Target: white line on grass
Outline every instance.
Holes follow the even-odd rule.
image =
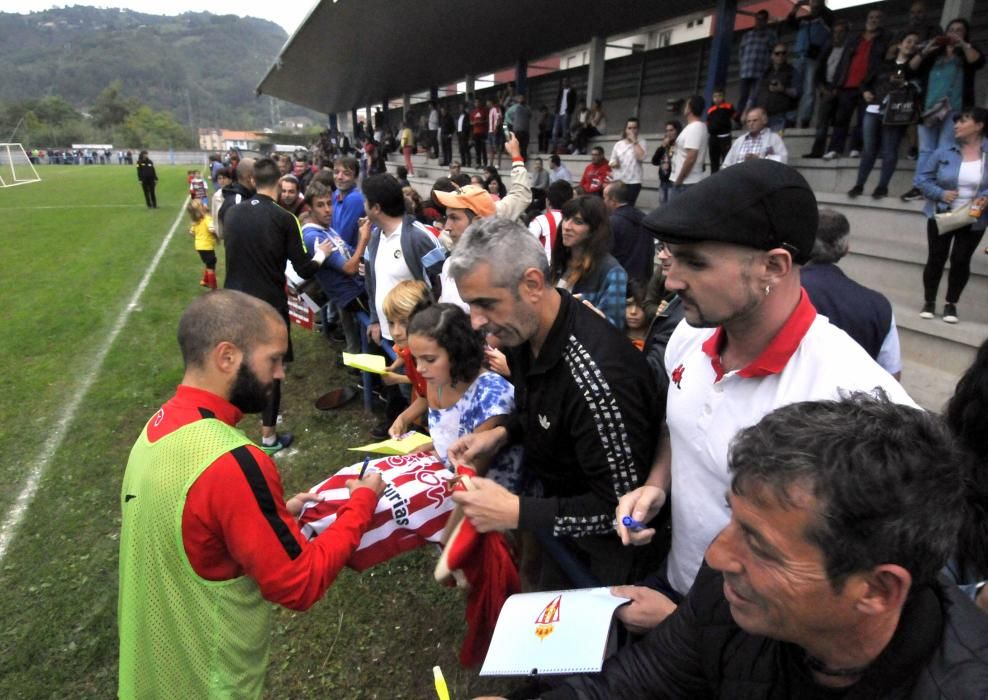
[[[134,293],[120,314],[105,341],[99,349],[89,370],[82,378],[81,383],[70,393],[72,397],[66,405],[56,426],[44,444],[40,454],[32,466],[25,484],[0,527],[0,563],[2,563],[17,528],[20,524],[39,487],[41,479],[64,439],[80,405],[94,382],[115,340],[126,324],[132,311],[136,309],[143,294],[182,218],[185,208],[183,204],[174,223],[161,244]]]
[[[146,208],[145,205],[135,204],[97,204],[95,205],[57,205],[25,206],[0,207],[0,211],[33,210],[79,209],[100,208]]]

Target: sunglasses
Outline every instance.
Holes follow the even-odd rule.
[[[785,55],[788,53],[785,51],[775,51],[774,50],[773,55]]]

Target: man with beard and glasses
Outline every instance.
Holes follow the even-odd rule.
[[[541,494],[513,494],[489,479],[475,479],[478,490],[453,496],[479,531],[519,529],[525,541],[534,537],[550,555],[541,557],[541,571],[525,573],[542,590],[573,587],[580,572],[577,568],[560,566],[558,562],[575,559],[601,584],[631,583],[658,564],[657,547],[640,551],[623,547],[613,528],[613,512],[619,496],[644,481],[655,449],[654,427],[662,418],[652,375],[643,355],[616,328],[569,293],[553,286],[544,247],[523,225],[495,216],[475,223],[461,236],[448,266],[463,301],[468,304],[473,325],[507,354],[518,409],[507,425],[467,436],[450,446],[449,455],[458,463],[471,464],[477,455],[494,454],[509,443],[523,444],[525,472],[541,484]]]
[[[122,484],[118,621],[120,645],[119,697],[261,697],[270,648],[273,602],[295,610],[306,610],[324,594],[356,548],[371,520],[384,483],[377,472],[347,483],[351,497],[328,530],[310,542],[302,535],[294,517],[311,494],[300,494],[285,502],[280,476],[273,460],[235,427],[244,414],[262,410],[283,370],[283,358],[288,348],[287,330],[279,312],[264,301],[237,291],[219,290],[195,299],[184,312],[177,332],[186,371],[175,395],[150,419],[131,451]]]
[[[800,267],[810,261],[818,224],[817,202],[806,180],[793,168],[765,159],[754,159],[726,168],[645,217],[642,224],[665,244],[660,256],[665,274],[665,288],[679,296],[685,315],[668,342],[664,363],[670,379],[657,459],[645,486],[623,497],[617,511],[619,532],[625,542],[647,541],[654,530],[632,533],[620,524],[625,514],[647,523],[671,494],[672,546],[667,563],[643,585],[620,590],[633,601],[617,614],[634,631],[644,631],[659,623],[690,588],[701,564],[705,550],[731,516],[722,494],[729,488],[728,449],[733,436],[777,407],[800,401],[838,398],[845,392],[881,388],[897,403],[915,405],[898,382],[880,366],[851,337],[818,314],[800,283]]]

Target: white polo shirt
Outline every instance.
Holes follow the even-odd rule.
[[[398,282],[413,279],[411,271],[403,257],[401,246],[401,233],[402,227],[400,224],[395,231],[389,233],[381,230],[378,248],[374,263],[375,267],[375,303],[382,336],[389,340],[393,340],[390,331],[387,319],[383,312],[383,306],[384,298]]]
[[[719,359],[724,329],[695,328],[682,321],[675,330],[666,349],[665,362],[670,378],[666,411],[671,450],[672,547],[668,561],[667,576],[674,589],[685,595],[700,568],[707,547],[730,519],[725,497],[731,483],[727,465],[729,443],[739,430],[754,424],[777,407],[801,401],[839,399],[842,392],[883,388],[893,402],[916,406],[900,384],[883,369],[848,335],[818,314],[804,291],[799,305],[763,353],[745,368],[723,374]]]

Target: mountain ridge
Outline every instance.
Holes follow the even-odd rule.
[[[273,112],[282,109],[292,114],[316,115],[308,110],[282,102],[273,109],[271,98],[256,98],[255,89],[289,37],[282,27],[268,20],[192,11],[175,16],[154,15],[131,10],[73,6],[21,14],[0,12],[0,58],[7,71],[0,83],[0,103],[59,95],[81,110],[88,111],[101,91],[114,81],[121,80],[123,94],[159,109],[170,111],[180,123],[193,127],[217,126],[248,129],[271,125]]]

